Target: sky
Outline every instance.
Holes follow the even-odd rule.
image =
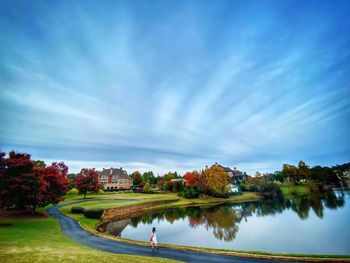
[[[0,150],[7,152],[11,150],[30,153],[33,159],[67,162],[71,172],[77,172],[82,168],[124,167],[128,172],[153,170],[157,174],[175,170],[182,173],[188,170],[200,169],[215,162],[253,174],[257,171],[272,172],[281,168],[283,163],[297,164],[300,159],[311,165],[334,165],[350,161],[350,1],[329,0],[287,1],[283,0],[229,1],[219,0],[135,1],[86,1],[52,0],[40,1],[0,0]]]

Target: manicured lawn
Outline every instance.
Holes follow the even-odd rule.
[[[301,195],[308,194],[310,193],[310,189],[308,186],[304,185],[303,185],[286,184],[281,186],[281,190],[284,196],[295,195]]]
[[[59,224],[56,219],[50,217],[39,219],[16,219],[0,218],[0,224],[8,223],[13,225],[4,227],[0,226],[0,262],[4,263],[7,262],[11,263],[16,262],[129,262],[177,262],[166,259],[116,254],[103,252],[87,247],[78,244],[66,237],[61,231]]]

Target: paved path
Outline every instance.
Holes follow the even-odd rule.
[[[232,256],[217,255],[205,253],[188,251],[166,248],[160,248],[158,252],[152,252],[151,248],[146,246],[136,245],[109,239],[92,234],[81,227],[77,221],[62,214],[58,209],[60,207],[92,200],[84,200],[55,206],[48,209],[48,213],[55,218],[59,220],[63,233],[70,238],[81,244],[103,251],[113,253],[146,256],[153,256],[172,259],[187,262],[199,262],[203,263],[208,262],[237,262],[244,263],[285,262],[283,261],[265,260],[244,258],[240,257]],[[95,200],[112,200],[110,199],[92,199]],[[117,199],[120,200],[127,200],[125,199]]]

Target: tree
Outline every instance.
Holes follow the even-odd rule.
[[[56,204],[63,200],[62,197],[66,194],[68,187],[69,182],[67,177],[68,167],[63,163],[54,163],[50,166],[42,168],[35,168],[35,172],[40,180],[40,186],[37,198],[37,202],[33,206],[33,210],[34,212],[37,205],[43,207],[49,204]]]
[[[34,162],[34,166],[38,168],[45,168],[46,167],[46,163],[44,161],[40,160],[35,160],[37,161],[32,161]]]
[[[298,164],[297,175],[298,173],[298,179],[304,179],[308,180],[310,177],[310,171],[309,166],[306,165],[305,162],[301,161]]]
[[[207,186],[213,195],[218,196],[224,196],[229,193],[227,191],[227,186],[229,182],[229,177],[228,175],[222,167],[218,165],[213,165],[213,166],[204,170],[204,175]]]
[[[69,182],[68,189],[69,190],[70,190],[75,187],[75,182],[78,175],[74,173],[69,173],[67,176]]]
[[[133,172],[131,175],[132,180],[133,178],[133,185],[137,185],[136,186],[142,183],[143,181],[141,173],[138,171]]]
[[[285,179],[282,173],[280,172],[282,171],[275,171],[272,176],[272,180],[275,181],[277,181],[284,182],[284,178]]]
[[[101,186],[100,186],[97,172],[93,169],[89,169],[83,168],[85,169],[82,169],[77,178],[75,182],[75,185],[77,189],[78,189],[80,193],[84,194],[84,200],[88,191],[91,192],[98,192]]]
[[[179,178],[179,174],[178,176],[177,172],[173,173],[171,172],[169,172],[164,175],[164,180],[166,181],[170,181],[171,179],[175,179]]]
[[[283,177],[287,178],[288,181],[292,181],[294,182],[296,181],[297,173],[297,169],[294,165],[284,164],[283,165],[282,170],[281,172],[283,176]]]
[[[149,172],[145,172],[142,177],[143,178],[143,182],[144,184],[148,183],[152,184],[156,184],[156,179],[152,171],[147,171]]]
[[[152,188],[149,183],[146,183],[143,188],[143,192],[148,193],[150,193],[152,190]]]
[[[37,206],[45,206],[49,204],[57,204],[66,192],[68,183],[66,176],[68,168],[64,163],[54,163],[48,167],[41,161],[34,161],[30,159],[30,155],[25,153],[17,153],[13,151],[9,153],[9,157],[4,159],[5,153],[0,153],[0,207],[21,209],[31,206],[34,212]]]
[[[196,171],[192,171],[194,172],[186,172],[184,176],[185,182],[186,182],[186,186],[194,186],[199,185],[199,173]]]
[[[5,154],[3,153],[0,154],[1,158],[0,187],[0,201],[1,207],[8,208],[24,209],[27,206],[31,206],[36,202],[35,198],[39,191],[40,183],[39,179],[33,171],[34,165],[33,161],[30,159],[30,155],[25,153],[19,153],[11,151],[8,158],[4,158]]]

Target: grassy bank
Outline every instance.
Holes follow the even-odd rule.
[[[11,224],[8,226],[0,226],[0,262],[6,263],[19,262],[107,262],[167,262],[177,262],[172,260],[152,257],[135,256],[109,253],[103,252],[87,247],[80,245],[66,237],[61,230],[58,221],[50,217],[38,219],[18,219],[0,218],[0,224]]]
[[[99,222],[97,219],[89,219],[80,214],[72,214],[70,211],[73,206],[79,206],[86,209],[99,208],[114,208],[147,203],[156,201],[167,200],[171,200],[174,202],[160,205],[154,208],[163,208],[198,205],[212,204],[224,202],[233,202],[248,201],[259,200],[261,197],[255,193],[247,192],[241,195],[233,196],[227,199],[209,197],[206,199],[187,199],[179,197],[175,193],[157,194],[148,194],[134,193],[118,194],[90,195],[87,202],[61,207],[60,211],[66,215],[79,221],[81,225],[93,232],[96,232],[96,228]],[[81,196],[74,195],[72,196],[67,196],[64,202],[65,203],[82,200]],[[134,200],[93,200],[97,198],[115,198],[136,199]]]
[[[309,194],[310,192],[310,187],[306,185],[299,185],[289,184],[285,184],[281,186],[281,190],[284,196],[287,197],[291,195],[302,195]]]

